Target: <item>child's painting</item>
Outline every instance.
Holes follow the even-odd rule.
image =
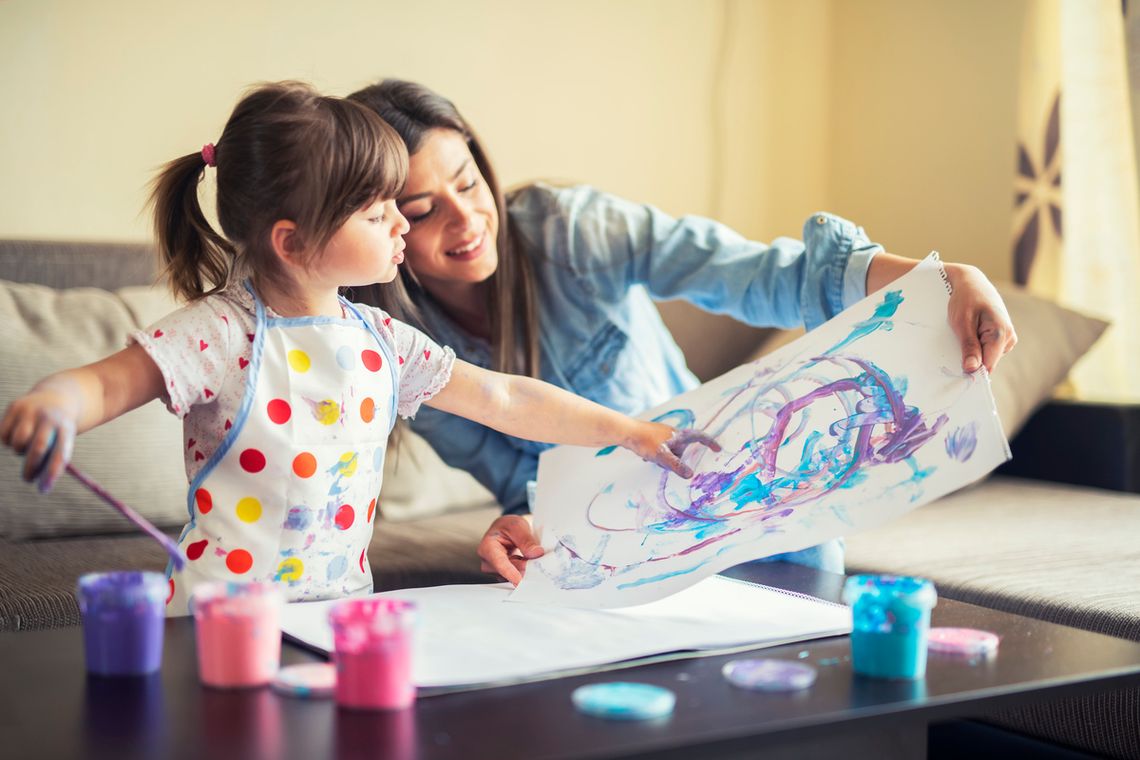
[[[692,445],[682,458],[696,474],[688,481],[619,449],[555,448],[541,455],[534,515],[546,556],[531,562],[512,599],[592,607],[616,607],[643,603],[664,597],[732,565],[810,546],[883,523],[980,478],[1010,457],[984,368],[972,376],[961,371],[961,346],[947,323],[948,283],[935,253],[912,272],[850,308],[821,327],[765,358],[742,366],[641,416],[709,433],[724,447],[720,453]]]

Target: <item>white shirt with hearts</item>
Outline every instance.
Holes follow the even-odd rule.
[[[192,482],[229,432],[245,392],[245,374],[252,357],[252,341],[256,322],[254,300],[240,283],[218,294],[205,297],[167,315],[149,327],[131,334],[128,341],[142,346],[162,372],[166,385],[165,403],[171,412],[183,420],[185,463],[188,481]],[[440,391],[448,381],[455,356],[451,348],[441,347],[424,333],[393,318],[377,308],[361,304],[353,304],[369,320],[399,359],[399,386],[396,412],[402,417],[414,417],[422,403]],[[279,316],[267,308],[269,317]]]

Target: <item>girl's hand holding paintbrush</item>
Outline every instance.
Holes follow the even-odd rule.
[[[75,393],[68,392],[68,380],[59,378],[56,383],[42,382],[27,395],[14,401],[0,423],[0,441],[26,457],[22,475],[25,481],[35,481],[41,493],[48,492],[71,458],[75,441],[79,402]]]
[[[117,417],[159,396],[163,388],[162,375],[140,346],[132,346],[96,363],[54,374],[41,381],[26,395],[12,402],[0,423],[0,441],[26,457],[23,474],[25,481],[37,480],[40,492],[47,492],[63,471],[72,454],[76,435]]]
[[[185,561],[181,552],[173,541],[135,511],[115,498],[69,463],[77,433],[95,426],[155,397],[161,387],[161,377],[155,369],[146,375],[142,391],[130,395],[114,384],[106,382],[118,372],[130,372],[140,357],[145,359],[145,354],[136,346],[98,363],[50,376],[39,383],[28,394],[12,403],[0,423],[0,441],[26,457],[23,476],[29,482],[36,481],[42,494],[48,492],[61,472],[66,470],[90,490],[162,545],[179,569]]]

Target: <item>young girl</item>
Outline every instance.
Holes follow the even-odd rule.
[[[548,442],[595,446],[619,444],[686,477],[692,473],[678,460],[687,443],[709,439],[625,416],[534,379],[497,374],[454,359],[454,353],[376,308],[350,303],[339,295],[339,288],[392,281],[402,260],[407,223],[392,200],[403,190],[408,158],[400,137],[371,110],[348,100],[321,96],[302,83],[259,86],[240,101],[216,144],[170,162],[156,179],[153,194],[157,240],[172,288],[190,304],[130,337],[128,348],[97,363],[51,375],[10,406],[0,425],[0,440],[26,456],[24,475],[47,490],[70,458],[74,436],[158,397],[184,421],[189,520],[178,541],[188,560],[184,570],[170,572],[169,613],[183,614],[195,583],[211,579],[277,581],[291,601],[369,592],[373,583],[367,556],[388,435],[397,416],[412,417],[423,404],[480,422],[506,433]],[[216,167],[219,234],[207,222],[196,198],[205,167]]]

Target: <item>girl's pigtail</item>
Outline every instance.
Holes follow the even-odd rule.
[[[154,209],[155,234],[164,273],[176,297],[191,300],[220,290],[228,284],[235,252],[234,246],[214,230],[206,219],[199,204],[197,191],[207,160],[203,153],[193,153],[174,160],[165,165],[153,183],[150,201]]]

